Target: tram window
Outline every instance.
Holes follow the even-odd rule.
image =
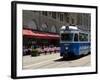
[[[61,40],[64,41],[72,41],[73,39],[73,33],[62,33],[61,36]]]
[[[88,34],[80,33],[79,34],[79,40],[82,41],[88,41]]]
[[[74,41],[78,41],[78,34],[75,34],[74,37]]]

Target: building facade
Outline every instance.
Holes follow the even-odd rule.
[[[23,27],[25,28],[29,28],[35,30],[47,32],[59,33],[59,31],[61,27],[61,26],[66,25],[75,25],[79,27],[81,29],[86,31],[90,31],[91,23],[91,15],[86,13],[69,13],[59,12],[55,12],[39,11],[35,11],[23,10]]]

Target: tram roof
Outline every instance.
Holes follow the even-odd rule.
[[[61,30],[79,30],[77,26],[63,26],[62,25]]]
[[[61,32],[63,30],[67,31],[65,30],[72,31],[76,31],[84,33],[89,33],[89,32],[78,29],[78,27],[76,26],[62,26],[61,28]]]

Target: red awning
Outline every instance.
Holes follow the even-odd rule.
[[[26,35],[31,36],[36,35],[30,30],[23,30],[23,35]]]
[[[34,32],[30,30],[23,30],[23,35],[25,36],[29,36],[30,37],[31,36],[32,37],[45,39],[59,39],[59,35],[55,34],[46,33],[38,32],[34,31]]]
[[[56,34],[48,34],[48,37],[57,38],[61,37],[60,36]]]

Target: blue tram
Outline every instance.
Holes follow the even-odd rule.
[[[82,31],[77,28],[78,27],[72,26],[63,26],[61,27],[60,36],[60,50],[61,48],[60,52],[60,56],[65,57],[63,58],[70,56],[71,57],[78,56],[90,53],[90,44],[91,46],[90,40],[90,36],[89,32]]]

